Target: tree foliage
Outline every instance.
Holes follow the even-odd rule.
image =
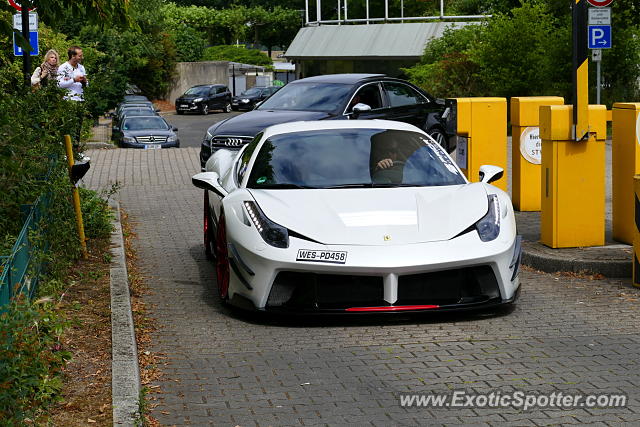
[[[241,63],[271,67],[272,63],[271,59],[266,55],[258,50],[254,49],[246,49],[246,48],[233,45],[222,45],[220,46],[213,46],[206,49],[204,54],[203,59],[209,61],[229,61]]]
[[[505,96],[556,95],[564,97],[567,102],[572,102],[572,55],[571,2],[548,0],[494,0],[481,3],[484,9],[466,10],[467,13],[493,12],[494,16],[481,25],[473,25],[458,29],[446,31],[441,39],[431,41],[426,47],[420,64],[405,70],[412,81],[438,96],[452,97],[463,96]],[[640,6],[633,0],[622,0],[613,3],[614,49],[605,50],[603,56],[603,102],[610,106],[615,101],[637,99],[640,95],[638,87],[640,55]],[[590,70],[592,100],[595,101],[595,65]]]

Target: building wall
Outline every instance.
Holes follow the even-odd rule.
[[[228,85],[229,81],[228,62],[224,61],[205,61],[203,62],[179,62],[176,66],[176,75],[173,80],[169,90],[169,95],[168,100],[172,103],[189,88],[195,85],[204,84],[221,84]]]

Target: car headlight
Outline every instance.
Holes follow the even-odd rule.
[[[494,240],[499,235],[500,229],[500,209],[497,195],[493,194],[488,195],[489,207],[487,214],[475,224],[480,238],[484,242],[488,242]]]
[[[244,204],[250,219],[266,243],[272,246],[280,248],[288,248],[289,244],[289,239],[288,232],[286,228],[270,220],[253,201],[245,201]]]
[[[132,137],[124,136],[122,139],[123,142],[131,143],[135,143],[136,141],[134,137]]]
[[[244,98],[246,99],[242,99],[241,102],[244,103],[249,103],[250,101],[251,100]]]
[[[196,102],[201,102],[205,99],[203,98],[197,98],[192,102],[198,103]]]
[[[171,143],[172,142],[176,142],[178,139],[179,138],[175,135],[171,136],[170,135],[167,139],[167,142]]]

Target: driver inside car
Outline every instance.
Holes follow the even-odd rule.
[[[399,147],[397,141],[386,137],[383,146],[374,147],[378,149],[371,153],[375,156],[372,165],[371,177],[374,183],[387,183],[397,184],[402,183],[403,177],[403,170],[407,157]]]

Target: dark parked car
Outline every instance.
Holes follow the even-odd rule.
[[[232,110],[252,110],[258,102],[263,101],[281,88],[280,86],[270,86],[266,87],[253,87],[232,98]]]
[[[179,147],[180,143],[176,133],[178,129],[168,124],[162,117],[149,115],[147,116],[133,116],[124,118],[121,124],[112,134],[112,139],[120,146],[124,148],[134,148],[153,149]]]
[[[287,84],[267,99],[252,111],[219,122],[211,126],[206,133],[201,146],[200,158],[202,167],[214,151],[222,148],[237,149],[252,140],[255,135],[268,126],[281,123],[297,121],[343,119],[386,119],[407,122],[413,124],[429,133],[438,143],[450,152],[455,148],[455,104],[434,98],[417,87],[405,81],[380,74],[336,74],[305,78]]]
[[[227,87],[223,85],[215,84],[217,85],[199,85],[189,88],[183,95],[176,99],[175,104],[177,114],[184,114],[184,112],[198,112],[201,114],[207,114],[211,110],[221,110],[224,112],[231,112],[231,94]]]
[[[144,116],[157,115],[155,109],[151,106],[139,106],[135,106],[120,108],[119,113],[113,115],[112,122],[112,136],[113,134],[113,130],[117,130],[124,118],[132,116]]]
[[[147,97],[142,95],[125,95],[124,97],[124,101],[122,102],[134,102],[145,101],[149,101]]]

